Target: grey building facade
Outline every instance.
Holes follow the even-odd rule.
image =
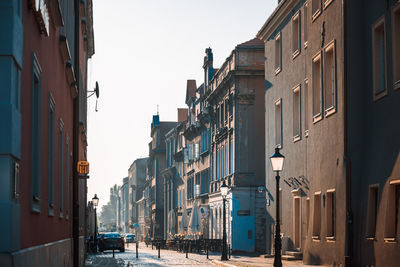
[[[400,178],[399,141],[400,125],[395,122],[400,104],[399,88],[400,6],[399,1],[291,1],[282,1],[257,34],[265,43],[265,58],[266,152],[271,154],[277,145],[286,157],[280,185],[282,229],[283,253],[292,250],[302,252],[304,263],[352,266],[396,266],[400,259],[399,234]],[[266,168],[267,206],[267,249],[274,254],[273,241],[275,214],[275,176],[267,161]]]
[[[129,223],[129,232],[138,234],[140,231],[139,227],[133,227],[139,225],[139,212],[137,200],[138,202],[143,196],[143,192],[145,184],[148,158],[139,158],[133,162],[128,170],[129,186],[129,194],[128,213]]]
[[[237,45],[222,65],[214,74],[212,79],[205,81],[204,88],[207,101],[210,107],[211,119],[210,161],[212,177],[210,184],[209,200],[210,214],[210,226],[209,232],[210,238],[222,238],[223,204],[220,192],[220,186],[224,183],[231,188],[227,198],[227,237],[233,251],[264,252],[265,248],[264,236],[265,232],[265,210],[264,199],[256,188],[265,184],[265,172],[264,159],[265,155],[264,136],[264,44],[261,40],[255,38],[244,43]],[[210,76],[209,69],[205,68],[205,78]],[[206,57],[211,58],[211,50]]]

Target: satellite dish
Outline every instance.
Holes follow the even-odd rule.
[[[99,88],[98,83],[96,80],[95,91],[94,89],[97,98],[99,98]]]

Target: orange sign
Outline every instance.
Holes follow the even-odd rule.
[[[77,166],[77,170],[79,174],[88,174],[89,172],[89,163],[86,161],[79,161]]]

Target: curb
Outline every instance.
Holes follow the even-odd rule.
[[[237,267],[237,265],[230,264],[219,260],[211,260],[211,262],[217,265],[222,266],[233,267]]]

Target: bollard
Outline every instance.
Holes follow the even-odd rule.
[[[186,244],[186,258],[188,258],[188,244]]]
[[[136,241],[136,258],[138,258],[138,241]]]
[[[114,253],[114,248],[113,251],[113,258],[115,258]]]
[[[228,244],[228,252],[229,260],[231,257],[231,253],[230,244]]]
[[[153,242],[151,242],[152,246],[152,251],[153,249]]]
[[[158,258],[160,258],[160,242],[158,245]]]
[[[208,243],[206,246],[207,259],[209,259],[209,254],[208,247]]]

